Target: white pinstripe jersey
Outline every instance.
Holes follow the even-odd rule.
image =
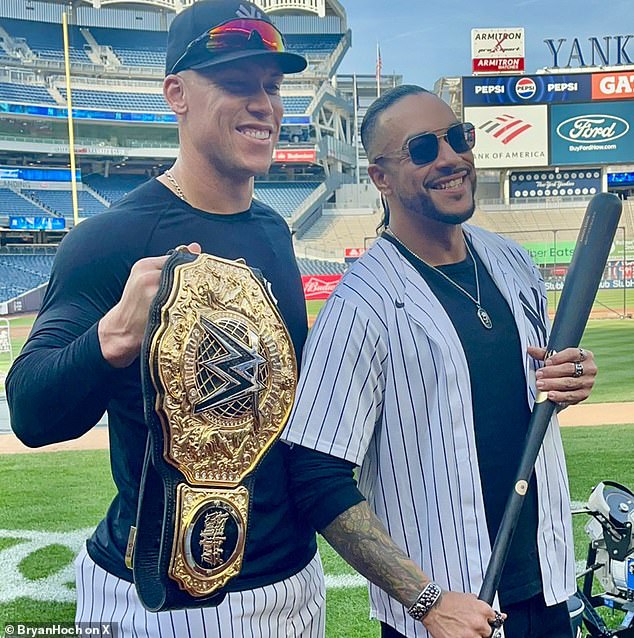
[[[476,451],[468,367],[461,343],[449,317],[422,277],[391,243],[380,238],[347,272],[321,312],[306,344],[297,400],[284,439],[340,457],[360,466],[359,486],[397,544],[435,580],[449,590],[479,592],[490,550]],[[539,511],[538,546],[545,600],[549,605],[566,600],[575,589],[574,562],[567,473],[556,416],[549,427],[536,466]],[[542,279],[527,253],[513,242],[479,228],[465,225],[464,229],[514,315],[524,354],[528,345],[545,345],[547,337],[546,295]],[[370,591],[373,615],[408,636],[428,636],[422,625],[411,620],[402,606],[371,584]],[[526,354],[524,364],[529,405],[533,405],[536,391],[534,373],[539,364]],[[491,370],[489,381],[503,390],[504,371]]]

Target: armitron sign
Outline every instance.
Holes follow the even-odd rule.
[[[472,69],[474,74],[481,73],[515,73],[524,71],[525,48],[524,29],[520,27],[516,28],[502,28],[472,29]]]

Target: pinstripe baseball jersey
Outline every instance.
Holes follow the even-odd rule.
[[[286,440],[344,458],[360,466],[359,486],[397,544],[445,589],[478,593],[491,552],[486,522],[474,433],[470,377],[463,347],[448,315],[423,278],[390,242],[380,238],[347,272],[321,312],[307,342],[296,404],[284,435]],[[535,399],[535,371],[540,364],[525,352],[529,345],[545,346],[549,329],[543,280],[526,252],[513,242],[479,228],[465,225],[464,230],[513,313],[524,355],[527,399],[532,407]],[[575,589],[572,535],[566,467],[556,416],[549,426],[536,466],[539,511],[538,546],[544,596],[548,604],[564,601]],[[370,586],[372,614],[407,636],[428,636],[423,625],[410,619],[403,607],[375,586]],[[492,370],[491,383],[499,383]]]

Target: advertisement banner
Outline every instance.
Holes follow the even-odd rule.
[[[592,100],[605,100],[628,99],[634,98],[634,72],[609,73],[592,74]]]
[[[602,280],[599,285],[599,290],[621,290],[625,288],[628,289],[634,288],[634,279],[618,279],[616,280]],[[564,281],[545,281],[545,287],[547,291],[562,291],[564,286]]]
[[[590,74],[562,74],[558,75],[470,77],[462,77],[463,106],[472,106],[506,104],[532,104],[562,102],[585,102],[590,101],[592,94],[592,82]]]
[[[476,128],[476,142],[474,150],[475,164],[477,168],[502,168],[539,167],[548,165],[548,146],[547,105],[498,107],[494,106],[478,107],[465,107],[464,112],[465,121],[472,122]]]
[[[61,217],[43,216],[9,216],[9,228],[12,230],[61,230],[65,229],[65,218]]]
[[[316,163],[317,159],[317,152],[314,148],[306,149],[299,149],[295,148],[291,149],[286,148],[282,149],[275,149],[274,156],[274,162],[291,163]]]
[[[525,50],[524,28],[517,28],[488,28],[471,30],[472,58],[472,67],[473,73],[494,73],[505,72],[516,73],[524,70]]]
[[[302,275],[302,282],[304,294],[306,300],[326,300],[334,290],[337,284],[341,280],[342,274],[321,274],[319,275]]]
[[[586,196],[590,197],[602,190],[602,175],[600,169],[588,169],[586,170],[577,170],[557,171],[553,170],[541,171],[513,171],[509,177],[509,197],[513,200],[529,200],[539,198],[581,197]]]
[[[351,263],[355,261],[365,252],[365,248],[344,248],[344,259],[345,263]]]
[[[551,242],[538,242],[522,241],[521,244],[529,253],[536,265],[541,266],[556,264],[569,264],[573,257],[576,241],[564,241],[560,240],[555,243],[554,240]]]
[[[550,113],[550,126],[551,164],[556,165],[578,165],[634,162],[634,101],[621,101],[584,104],[562,105],[552,105]]]

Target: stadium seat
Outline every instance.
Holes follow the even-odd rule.
[[[342,262],[305,258],[299,258],[298,260],[299,271],[303,275],[342,274],[346,268],[346,264]]]
[[[283,217],[290,218],[301,204],[320,184],[319,182],[299,182],[277,183],[256,182],[255,187],[255,198],[270,206],[281,214]]]
[[[61,24],[52,29],[52,25],[44,25],[38,22],[5,18],[0,18],[0,24],[9,34],[13,38],[22,38],[31,50],[43,60],[64,60],[63,37]],[[69,56],[72,62],[79,62],[90,63],[91,61],[83,48],[88,45],[82,34],[79,27],[70,25],[69,30]]]
[[[23,104],[45,104],[43,105],[55,104],[55,100],[44,86],[38,86],[26,84],[16,84],[5,82],[0,82],[0,101]]]
[[[97,174],[93,174],[83,178],[84,182],[112,204],[118,200],[148,179],[146,176],[141,175],[119,176],[113,176],[107,177]]]
[[[0,215],[4,216],[15,215],[36,216],[46,214],[46,210],[30,202],[13,191],[7,188],[0,188]]]
[[[166,33],[153,31],[92,27],[88,30],[100,45],[110,46],[123,65],[130,66],[148,66],[162,68],[165,62]]]
[[[69,218],[73,217],[72,195],[70,190],[33,189],[24,191],[29,197],[38,202],[48,209],[53,211],[57,214]],[[79,214],[79,217],[87,217],[104,211],[108,208],[87,191],[79,190],[77,194]]]
[[[54,256],[50,255],[24,254],[0,254],[0,302],[13,298],[46,282],[49,278]]]

